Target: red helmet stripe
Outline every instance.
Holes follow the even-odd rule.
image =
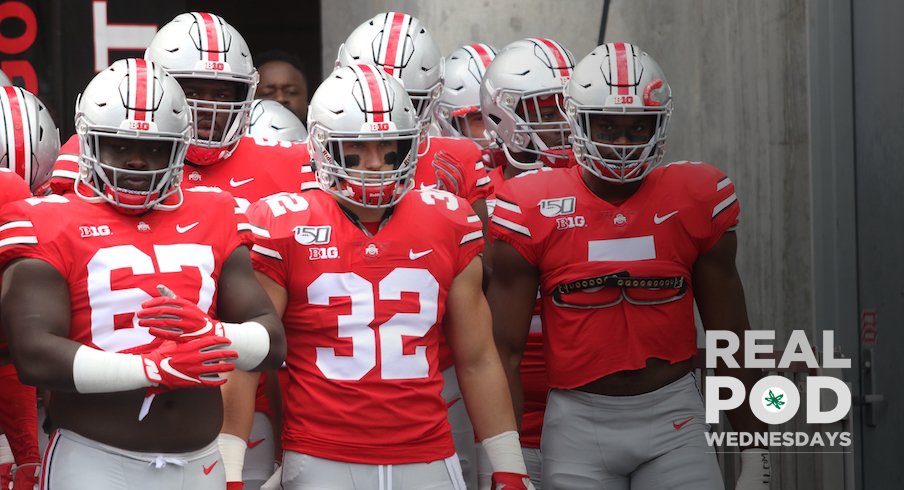
[[[494,54],[490,48],[484,44],[476,43],[465,47],[472,49],[480,59],[482,66],[484,72],[494,58]]]
[[[130,66],[134,63],[134,72],[129,74],[134,76],[134,102],[132,105],[134,119],[144,121],[147,119],[148,112],[151,108],[148,102],[148,81],[147,64],[144,59],[137,58],[129,61]]]
[[[217,24],[214,18],[211,14],[204,12],[200,12],[199,15],[203,21],[206,34],[208,61],[220,61],[220,53],[221,49],[220,44],[220,38]]]
[[[359,65],[361,72],[364,76],[366,82],[372,105],[371,115],[374,122],[383,122],[387,104],[383,101],[383,95],[379,84],[382,80],[378,73],[374,73],[374,67],[367,65]]]
[[[628,63],[625,43],[618,42],[620,43],[614,43],[615,51],[617,73],[616,76],[616,82],[619,94],[629,94]]]
[[[29,129],[19,92],[16,87],[10,86],[5,86],[4,89],[7,101],[9,118],[7,121],[7,139],[13,141],[13,146],[12,151],[8,154],[12,161],[9,161],[9,168],[24,178],[29,183],[31,178],[30,171],[26,174],[27,169],[26,154],[26,137],[25,132]]]
[[[400,12],[393,12],[392,18],[383,58],[379,60],[385,72],[390,75],[394,75],[394,68],[401,65],[398,59],[400,54],[399,47],[402,36],[403,26],[408,15]]]
[[[537,40],[547,47],[555,59],[559,70],[559,75],[562,77],[571,77],[571,68],[568,61],[568,58],[564,50],[558,43],[546,38],[538,38]]]

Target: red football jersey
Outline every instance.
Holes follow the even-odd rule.
[[[43,260],[55,268],[69,285],[72,314],[69,339],[110,352],[143,352],[160,342],[144,328],[138,328],[134,314],[142,302],[159,295],[155,286],[164,283],[180,297],[193,302],[215,317],[217,285],[223,263],[235,249],[241,245],[249,227],[244,215],[238,212],[231,195],[219,192],[185,192],[183,204],[174,210],[156,210],[142,216],[126,216],[105,202],[92,203],[73,196],[52,196],[31,198],[6,206],[0,213],[0,269],[15,258],[25,257]]]
[[[439,180],[437,173],[437,166],[441,169],[451,167],[455,168],[439,171],[444,175],[455,180],[453,185],[440,183],[442,189],[453,193],[471,203],[479,199],[486,199],[492,192],[492,186],[482,159],[480,148],[471,140],[464,138],[455,138],[432,136],[419,148],[419,156],[415,174],[415,186],[419,189],[431,189],[436,188]]]
[[[478,255],[484,245],[480,222],[466,201],[444,191],[414,190],[405,195],[373,238],[347,216],[332,195],[316,188],[299,194],[280,194],[255,203],[249,210],[252,223],[266,229],[266,233],[256,234],[251,256],[255,267],[288,290],[289,303],[283,316],[289,352],[287,363],[290,377],[283,435],[283,448],[328,459],[365,464],[398,464],[433,461],[451,456],[454,450],[441,391],[443,382],[438,362],[439,331],[445,310],[446,295],[455,277]]]
[[[182,188],[205,187],[217,187],[232,194],[241,210],[247,209],[250,204],[266,196],[280,192],[300,191],[302,182],[313,181],[314,176],[310,169],[310,160],[306,145],[271,139],[247,137],[242,138],[229,158],[208,166],[197,166],[186,162],[183,171]],[[74,182],[78,174],[79,140],[75,134],[61,147],[49,184],[52,194],[62,194],[73,192]]]
[[[719,170],[705,163],[684,163],[655,168],[634,195],[617,207],[594,195],[581,179],[581,167],[530,172],[509,181],[498,191],[491,229],[494,239],[505,240],[540,271],[543,325],[550,385],[556,388],[574,388],[618,371],[642,369],[649,357],[681,362],[696,354],[696,334],[693,309],[692,268],[698,257],[709,250],[725,232],[737,224],[739,207],[732,182]],[[613,275],[667,279],[659,289],[624,288],[617,286],[598,287],[597,278]]]

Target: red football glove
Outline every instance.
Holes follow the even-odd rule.
[[[243,490],[244,481],[235,481],[233,482],[227,482],[226,485],[226,490]]]
[[[157,337],[180,342],[207,335],[225,336],[222,324],[218,321],[212,319],[195,304],[191,302],[175,296],[169,289],[162,285],[157,286],[162,295],[144,302],[141,310],[137,312],[138,324],[143,327],[148,327],[151,334]]]
[[[442,190],[458,195],[461,187],[460,183],[464,181],[464,177],[452,156],[442,150],[435,154],[432,164],[435,170],[437,181],[437,189]]]
[[[16,467],[14,471],[15,475],[12,488],[14,490],[32,490],[37,486],[40,473],[40,464],[24,464]]]
[[[492,486],[493,490],[535,490],[528,475],[515,473],[499,472],[495,472],[492,476],[493,485]]]
[[[145,374],[148,380],[158,385],[158,388],[149,388],[149,394],[167,389],[208,387],[220,386],[227,381],[218,375],[234,370],[233,362],[237,357],[237,352],[223,349],[231,343],[227,338],[209,335],[185,342],[164,341],[159,347],[141,356],[144,363]]]

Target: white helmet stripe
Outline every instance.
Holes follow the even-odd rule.
[[[377,54],[376,62],[381,65],[386,73],[393,76],[401,77],[401,73],[395,73],[395,67],[402,67],[402,62],[404,57],[405,47],[408,38],[407,33],[410,27],[412,20],[411,16],[401,12],[391,12],[386,15],[384,23],[383,33],[380,46],[380,50]]]

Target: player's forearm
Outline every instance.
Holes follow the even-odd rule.
[[[504,371],[494,349],[489,348],[480,359],[468,364],[456,366],[456,372],[462,393],[475,433],[480,440],[508,431],[516,430],[516,426],[512,402]]]
[[[259,371],[278,368],[285,361],[286,351],[285,337],[282,323],[274,314],[269,313],[239,324],[224,323],[226,337],[232,341],[232,346],[239,354],[239,360],[235,363],[239,369],[247,371]]]
[[[23,384],[41,387],[47,390],[73,392],[77,391],[73,373],[73,363],[80,344],[67,339],[51,335],[45,335],[38,337],[31,337],[28,341],[19,343],[11,350],[12,360],[16,367],[20,379]]]
[[[256,372],[247,372],[237,370],[226,374],[227,381],[221,388],[224,407],[224,413],[223,426],[221,432],[231,434],[247,440],[252,428],[257,389],[260,373]]]

